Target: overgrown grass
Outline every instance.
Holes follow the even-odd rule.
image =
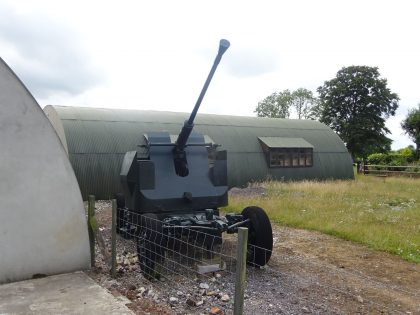
[[[240,212],[245,206],[256,205],[265,209],[272,221],[289,226],[319,231],[353,241],[367,245],[374,249],[392,253],[412,262],[420,263],[420,179],[389,177],[385,179],[360,175],[355,180],[343,181],[328,181],[318,182],[314,181],[294,182],[268,182],[262,183],[267,189],[267,195],[246,197],[232,196],[226,211]]]

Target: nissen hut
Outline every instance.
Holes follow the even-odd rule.
[[[287,180],[320,179],[353,179],[352,160],[343,142],[329,127],[317,121],[309,120],[280,119],[204,114],[198,114],[195,123],[194,131],[204,134],[209,142],[218,144],[228,152],[228,186],[245,186],[248,182],[259,181],[269,178]],[[122,160],[126,152],[136,150],[143,140],[142,134],[157,131],[168,131],[175,138],[189,114],[172,112],[55,106],[46,106],[44,110],[60,138],[68,154],[85,200],[89,194],[95,195],[97,199],[108,199],[121,190],[119,177]]]

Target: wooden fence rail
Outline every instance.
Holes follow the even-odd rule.
[[[388,176],[399,176],[416,177],[420,177],[420,165],[397,166],[396,165],[392,166],[388,165],[378,165],[366,164],[361,166],[361,170],[359,172],[365,175]]]

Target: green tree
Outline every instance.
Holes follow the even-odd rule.
[[[416,157],[420,159],[420,103],[419,103],[417,108],[415,108],[409,111],[407,117],[402,121],[401,126],[405,132],[405,133],[409,135],[409,136],[416,145]]]
[[[313,120],[320,120],[322,111],[322,104],[319,99],[315,97],[314,100],[314,101],[309,111],[308,117],[306,118]]]
[[[254,112],[256,112],[258,117],[284,118],[288,118],[290,115],[290,110],[292,95],[290,91],[287,89],[281,92],[276,92],[270,95],[263,100],[259,102]]]
[[[324,82],[324,85],[318,88],[320,107],[320,121],[330,126],[341,138],[345,143],[353,158],[365,158],[370,154],[376,152],[387,152],[390,148],[391,140],[385,135],[391,132],[385,126],[385,121],[389,116],[393,116],[398,106],[399,97],[388,88],[386,79],[381,78],[377,67],[359,66],[343,67],[337,74],[334,79]]]
[[[312,112],[312,109],[316,103],[316,99],[313,95],[312,91],[309,90],[304,88],[300,88],[298,89],[292,93],[291,97],[291,101],[292,105],[295,109],[298,117],[298,119],[312,119],[314,116],[314,112]]]

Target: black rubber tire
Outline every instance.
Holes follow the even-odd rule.
[[[154,214],[145,214],[140,217],[140,225],[137,240],[137,252],[139,261],[140,269],[145,278],[149,280],[161,278],[160,268],[164,262],[165,258],[165,251],[167,247],[167,236],[164,234],[162,221],[158,220],[158,217]]]
[[[248,240],[247,263],[256,267],[265,266],[271,257],[273,245],[273,237],[271,223],[266,213],[261,207],[251,206],[244,209],[242,212],[244,219],[250,219],[248,235]]]

